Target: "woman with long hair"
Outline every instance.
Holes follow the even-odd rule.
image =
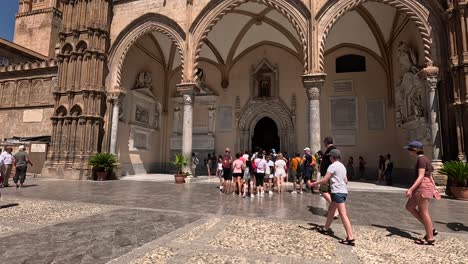
[[[435,193],[435,184],[432,175],[432,168],[431,161],[424,155],[422,142],[417,141],[413,141],[404,147],[404,148],[408,149],[410,155],[417,158],[416,167],[416,179],[410,188],[406,191],[405,196],[409,199],[406,205],[406,209],[420,222],[424,225],[426,233],[423,239],[418,239],[414,242],[421,245],[432,245],[435,243],[434,236],[438,234],[437,230],[433,229],[432,219],[429,213],[429,199],[433,198]]]

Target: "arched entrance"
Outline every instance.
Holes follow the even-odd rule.
[[[252,140],[252,150],[259,148],[267,150],[275,149],[276,151],[280,150],[280,139],[278,133],[278,128],[275,122],[271,118],[267,117],[263,117],[263,118],[259,120],[255,126],[254,130],[254,134]]]
[[[239,115],[238,122],[237,147],[237,151],[242,151],[247,150],[258,144],[265,144],[265,146],[257,146],[267,149],[275,148],[275,150],[292,153],[296,149],[295,124],[295,119],[291,112],[280,100],[264,99],[251,99],[246,105]]]

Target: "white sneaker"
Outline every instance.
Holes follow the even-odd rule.
[[[253,198],[256,196],[253,194],[251,194],[250,197]]]
[[[273,195],[273,192],[271,191],[269,191],[269,195]]]
[[[302,195],[304,193],[302,191],[298,191],[300,192],[298,193]]]
[[[296,191],[292,191],[291,194],[297,194],[297,192]]]
[[[264,192],[261,192],[260,197],[263,198],[264,196]]]

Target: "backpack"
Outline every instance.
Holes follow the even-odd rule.
[[[251,167],[254,174],[255,173],[257,172],[257,165],[254,159],[251,163]]]
[[[226,169],[227,169],[231,168],[230,159],[228,156],[224,156],[223,159],[222,167]]]
[[[310,155],[312,156],[312,160],[310,164],[311,167],[314,168],[315,168],[316,164],[316,159],[315,155]]]

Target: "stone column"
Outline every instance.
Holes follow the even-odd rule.
[[[188,159],[189,163],[183,170],[184,173],[188,173],[193,176],[191,164],[192,145],[193,117],[193,107],[195,96],[200,90],[196,83],[184,83],[177,85],[177,91],[182,95],[183,103],[183,111],[182,146],[182,154]]]
[[[119,90],[114,90],[109,92],[108,97],[111,103],[112,107],[111,127],[110,136],[110,145],[109,152],[112,154],[117,154],[117,137],[118,131],[119,113],[120,105],[125,94],[123,91]]]
[[[439,69],[433,66],[429,66],[422,70],[423,76],[422,76],[426,83],[428,89],[429,121],[430,129],[431,133],[432,155],[432,165],[434,169],[434,176],[435,180],[438,185],[446,185],[447,181],[447,177],[440,174],[436,171],[442,167],[441,153],[442,149],[441,150],[442,144],[441,145],[442,138],[440,126],[440,117],[438,97],[437,90]]]
[[[303,75],[303,84],[307,94],[309,101],[309,118],[308,122],[309,134],[309,143],[312,153],[314,153],[319,150],[320,150],[321,146],[320,118],[320,93],[325,81],[326,74],[322,73],[312,74]]]
[[[457,157],[459,161],[465,161],[466,163],[466,155],[464,149],[464,131],[462,119],[463,114],[463,110],[461,106],[457,104],[458,105],[454,105],[455,111],[457,141],[458,154]]]

